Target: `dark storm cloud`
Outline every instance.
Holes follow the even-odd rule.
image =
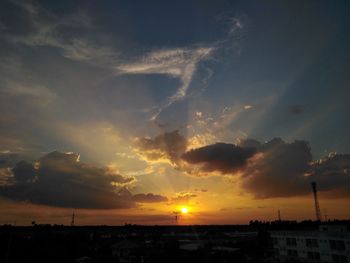
[[[333,153],[328,156],[318,161],[312,163],[312,172],[310,178],[314,179],[317,182],[319,190],[323,191],[327,191],[327,196],[332,197],[342,197],[350,195],[350,154],[339,154]]]
[[[16,180],[15,184],[0,187],[0,195],[18,201],[28,201],[34,203],[61,207],[90,208],[126,208],[135,206],[135,202],[127,198],[116,193],[117,188],[113,185],[130,183],[132,179],[128,177],[124,177],[105,168],[101,168],[84,163],[79,162],[79,155],[72,153],[62,153],[57,151],[48,154],[39,159],[35,167],[31,164],[24,161],[18,163],[12,170]]]
[[[310,191],[310,183],[308,178],[303,175],[310,170],[310,163],[312,158],[309,146],[305,141],[296,141],[292,143],[287,143],[280,139],[276,138],[262,145],[258,149],[258,153],[250,161],[243,173],[243,177],[242,184],[245,189],[254,194],[255,197],[259,198],[282,197],[299,195],[309,193]]]
[[[256,152],[256,148],[246,147],[242,147],[231,144],[221,143],[217,143],[215,144],[206,146],[192,150],[187,152],[182,155],[182,159],[191,164],[198,164],[202,165],[200,169],[207,172],[218,171],[224,174],[233,173],[245,167],[249,158],[253,156]]]
[[[150,193],[146,194],[137,194],[133,196],[132,195],[132,200],[138,203],[149,203],[164,202],[168,201],[168,198],[164,196],[160,195],[152,194],[153,193]]]
[[[297,196],[310,194],[312,181],[316,181],[319,190],[330,197],[346,196],[350,194],[350,154],[333,154],[318,161],[312,162],[312,156],[310,147],[306,141],[296,141],[288,143],[279,138],[275,138],[270,141],[263,143],[250,139],[241,141],[238,145],[219,143],[192,150],[183,154],[183,159],[189,164],[201,164],[199,175],[206,172],[217,171],[225,175],[234,174],[239,171],[242,187],[257,198],[272,198]]]
[[[33,165],[33,164],[30,163],[22,160],[23,161],[18,162],[14,168],[12,170],[14,177],[17,182],[28,182],[32,181],[35,177],[36,175],[36,171]]]
[[[262,145],[259,151],[261,156],[258,155],[250,162],[244,172],[245,179],[242,182],[243,187],[251,192],[258,198],[283,197],[310,194],[312,181],[316,181],[319,191],[330,197],[350,196],[350,154],[333,154],[320,160],[312,162],[311,150],[306,141],[296,141],[292,143],[287,143],[279,139],[275,139]]]
[[[164,161],[171,160],[169,161],[176,165],[180,158],[181,154],[183,154],[186,150],[187,141],[186,138],[179,134],[178,130],[170,132],[165,132],[165,133],[155,137],[154,139],[148,138],[138,138],[135,142],[135,146],[137,150],[141,156],[145,157],[146,160],[153,161]]]
[[[261,145],[262,144],[258,141],[253,139],[243,139],[245,140],[240,140],[238,144],[238,146],[243,147],[259,148]]]
[[[20,155],[15,153],[9,153],[3,152],[5,153],[0,153],[0,168],[2,168],[13,167],[20,159]]]

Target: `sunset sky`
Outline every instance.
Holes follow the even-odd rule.
[[[310,183],[316,180],[322,215],[328,218],[350,219],[350,102],[350,1],[82,1],[43,1],[7,0],[0,3],[0,224],[30,225],[33,220],[38,223],[69,224],[74,210],[77,224],[174,224],[175,214],[179,214],[179,224],[244,224],[253,219],[275,221],[279,209],[283,220],[316,219]]]

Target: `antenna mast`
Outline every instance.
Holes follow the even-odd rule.
[[[281,214],[279,209],[278,212],[278,221],[281,222]]]
[[[321,221],[322,221],[322,218],[319,204],[318,199],[317,193],[316,182],[313,182],[311,183],[313,192],[315,206],[316,220]]]
[[[175,225],[178,225],[179,214],[180,213],[176,211],[172,213],[176,216],[174,216],[175,221]]]
[[[75,222],[75,214],[73,211],[71,222],[71,226],[74,226]]]
[[[324,218],[326,222],[328,219],[327,209],[325,207],[323,212],[324,214]]]

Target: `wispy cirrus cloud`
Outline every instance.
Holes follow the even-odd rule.
[[[58,49],[63,56],[70,60],[88,63],[109,70],[111,74],[160,74],[179,79],[180,83],[175,93],[148,111],[152,114],[150,119],[155,120],[162,111],[178,101],[185,99],[195,74],[199,72],[200,63],[213,57],[217,60],[223,56],[222,51],[228,51],[232,53],[232,45],[238,46],[240,32],[244,27],[245,22],[243,18],[229,17],[222,19],[228,29],[222,38],[210,43],[195,43],[189,46],[177,47],[164,47],[152,50],[135,58],[121,56],[123,50],[105,42],[108,37],[99,34],[98,28],[92,21],[91,17],[82,10],[64,15],[58,15],[35,2],[19,1],[8,1],[9,6],[16,10],[15,15],[19,16],[15,23],[7,23],[0,19],[2,38],[14,44],[20,44],[36,48],[45,46]],[[204,66],[199,80],[204,87],[214,71],[208,67]]]
[[[216,48],[213,46],[204,47],[188,48],[162,49],[153,51],[140,58],[134,59],[136,60],[121,65],[117,67],[121,74],[164,74],[175,78],[179,78],[181,83],[177,90],[158,110],[150,119],[155,120],[161,111],[171,105],[175,102],[183,99],[186,95],[191,82],[200,62],[209,58],[215,49]]]
[[[128,62],[117,66],[117,70],[122,74],[164,74],[179,79],[181,83],[176,92],[171,96],[158,108],[156,112],[150,119],[155,120],[162,111],[173,104],[174,102],[182,100],[187,96],[189,87],[194,76],[198,70],[200,63],[206,60],[211,59],[220,60],[229,53],[241,54],[241,43],[244,38],[243,32],[248,20],[246,16],[231,16],[229,17],[222,17],[218,20],[225,23],[228,29],[223,38],[211,43],[189,47],[163,49],[155,50]],[[213,74],[212,68],[205,68],[206,73],[201,76],[201,80],[204,85]]]
[[[11,81],[7,81],[5,88],[2,92],[9,96],[20,97],[26,97],[32,99],[40,100],[41,104],[37,106],[39,106],[46,105],[53,101],[57,96],[55,93],[46,87],[42,85],[33,85],[26,83],[22,83]]]
[[[56,15],[35,2],[23,1],[7,1],[8,8],[15,10],[14,14],[17,21],[14,23],[7,23],[7,21],[2,21],[2,27],[0,28],[2,33],[2,38],[12,43],[26,45],[32,47],[40,47],[45,46],[60,49],[63,56],[71,60],[78,61],[83,61],[103,67],[110,67],[112,63],[115,64],[115,60],[118,55],[116,51],[103,45],[97,44],[97,38],[95,33],[93,38],[90,34],[85,33],[95,29],[90,17],[85,13],[81,11],[61,16]]]

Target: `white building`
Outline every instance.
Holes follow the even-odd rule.
[[[275,258],[282,261],[293,258],[307,262],[319,262],[350,263],[350,232],[348,231],[346,226],[321,225],[318,231],[272,231],[271,235],[274,251]]]

